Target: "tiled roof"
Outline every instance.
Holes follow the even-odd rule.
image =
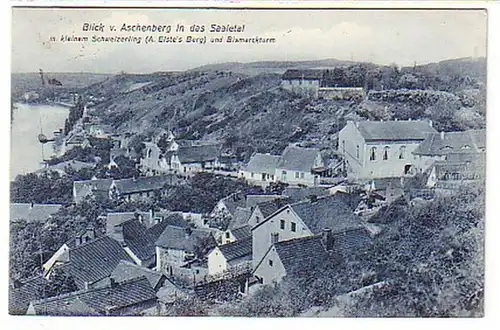
[[[327,255],[326,251],[321,240],[321,236],[309,236],[311,237],[306,237],[283,241],[274,244],[277,253],[288,275],[301,271],[307,270],[324,261]]]
[[[73,185],[76,191],[76,194],[79,195],[79,192],[83,189],[87,187],[88,188],[92,191],[109,191],[109,189],[113,181],[113,179],[93,179],[95,180],[75,181],[74,180]]]
[[[95,289],[79,291],[43,300],[36,301],[32,303],[37,315],[72,316],[107,315],[108,313],[113,314],[123,308],[129,307],[156,300],[156,293],[145,277],[138,278],[108,286]]]
[[[333,232],[333,245],[332,249],[335,253],[339,253],[346,254],[356,251],[365,246],[372,241],[369,231],[365,227],[361,228],[351,229],[339,232]]]
[[[252,212],[249,208],[243,208],[238,206],[235,211],[232,219],[229,224],[228,229],[232,229],[237,228],[244,226],[248,224],[248,221],[251,216]]]
[[[311,231],[315,234],[321,233],[323,229],[328,228],[332,229],[332,232],[334,232],[363,227],[360,218],[354,214],[350,207],[343,202],[343,198],[335,195],[325,197],[318,198],[316,202],[306,201],[290,205],[290,207],[304,222]]]
[[[15,288],[9,286],[9,314],[14,315],[24,315],[28,308],[31,301],[39,299],[43,297],[43,289],[47,286],[48,282],[43,276],[37,276],[19,283],[19,287]]]
[[[179,180],[178,177],[172,174],[167,175],[155,176],[150,176],[134,178],[123,179],[114,181],[114,185],[118,190],[120,194],[128,194],[149,191],[157,190],[161,189],[166,185],[177,185]]]
[[[285,80],[295,80],[299,79],[310,80],[319,80],[323,78],[324,72],[323,70],[307,69],[289,69],[283,74],[282,79]]]
[[[265,173],[271,175],[275,175],[275,171],[277,167],[278,163],[280,159],[280,156],[266,154],[256,153],[250,159],[245,169],[247,172],[258,173]]]
[[[173,214],[166,216],[160,223],[156,224],[148,229],[148,235],[150,236],[153,243],[158,239],[168,225],[173,226],[184,228],[188,226],[188,223],[183,217],[180,213],[173,213]]]
[[[266,218],[272,214],[290,203],[292,201],[288,198],[278,198],[273,200],[257,204],[258,207],[262,214],[264,218]]]
[[[245,197],[242,193],[238,192],[236,192],[226,197],[221,200],[224,204],[231,215],[234,216],[237,208],[239,207],[244,208],[246,204]]]
[[[352,193],[352,194],[340,191],[336,191],[334,195],[335,195],[343,201],[346,205],[350,207],[350,209],[354,211],[357,207],[361,201],[362,199],[361,195],[356,193]]]
[[[251,258],[252,252],[252,236],[245,237],[247,238],[230,243],[218,246],[218,248],[224,256],[228,262],[235,259],[239,259],[243,257],[250,256]]]
[[[133,219],[123,223],[123,235],[124,241],[126,245],[134,254],[138,258],[143,261],[147,260],[155,256],[155,249],[154,240],[151,239],[148,234],[147,228],[143,225],[137,219]]]
[[[258,204],[259,203],[270,201],[283,196],[277,195],[246,195],[246,207],[249,208],[254,206]]]
[[[112,232],[113,228],[118,225],[123,223],[129,220],[134,219],[137,217],[142,217],[145,223],[151,223],[151,214],[148,212],[138,211],[133,212],[117,212],[107,213],[106,218],[106,232],[108,233]]]
[[[286,187],[281,195],[288,196],[292,201],[297,202],[306,199],[311,196],[318,196],[316,197],[328,195],[329,193],[327,189],[319,187]]]
[[[475,131],[453,132],[442,132],[428,135],[424,141],[413,151],[413,154],[420,155],[445,155],[449,153],[477,153],[485,150],[486,130],[473,130]]]
[[[79,288],[84,288],[87,281],[90,284],[109,276],[121,260],[133,261],[123,248],[120,243],[108,236],[104,236],[87,243],[85,243],[69,250],[69,256],[70,262],[68,268],[76,283]]]
[[[304,148],[292,145],[289,145],[283,152],[278,163],[277,168],[286,170],[306,172],[310,172],[314,167],[315,160],[319,153],[319,149],[315,148]]]
[[[162,283],[165,279],[165,277],[162,273],[154,271],[145,267],[142,267],[130,262],[126,261],[120,261],[116,268],[115,268],[111,274],[111,278],[118,282],[122,282],[128,280],[139,278],[143,276],[148,280],[152,288],[156,290]]]
[[[250,227],[247,223],[247,225],[242,226],[231,230],[231,232],[236,239],[236,240],[240,240],[243,239],[247,237],[251,237],[252,236]]]
[[[432,127],[428,121],[414,120],[410,121],[363,121],[356,124],[365,141],[399,141],[420,140],[424,140],[429,133],[436,133],[436,130]]]
[[[190,233],[184,228],[172,226],[167,226],[165,230],[156,241],[154,245],[168,249],[180,250],[189,252],[193,253],[196,252],[196,248],[200,246],[205,241],[209,242],[209,245],[214,243],[214,239],[212,235],[209,231],[198,229],[190,229]]]
[[[179,147],[177,154],[178,158],[181,163],[198,163],[216,160],[220,153],[220,149],[218,145],[195,145],[197,146],[183,147]]]
[[[50,216],[58,211],[62,206],[61,204],[42,204],[20,203],[10,203],[10,221],[25,220],[29,222],[45,222]]]

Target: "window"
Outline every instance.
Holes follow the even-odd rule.
[[[292,232],[296,232],[296,223],[292,222],[291,223],[291,230]]]
[[[406,146],[405,148],[405,146],[401,146],[399,149],[399,157],[397,158],[402,159],[406,158],[405,157]]]
[[[280,220],[280,229],[284,230],[285,228],[285,220]]]
[[[151,158],[152,154],[152,149],[148,149],[147,156],[149,158]]]
[[[360,154],[359,145],[357,145],[356,150],[356,156],[359,160]]]
[[[231,233],[227,232],[225,234],[226,239],[229,239],[230,238],[230,234]]]
[[[384,147],[383,161],[384,160],[388,160],[389,148],[387,145],[386,147]]]
[[[342,143],[342,152],[345,153],[345,140],[343,140]]]
[[[272,233],[271,236],[271,243],[274,244],[278,242],[279,240],[279,234],[277,233]]]
[[[295,172],[295,178],[298,179],[299,179],[300,175],[300,173],[299,172]]]
[[[269,266],[272,267],[273,267],[273,262],[270,258],[269,260]]]
[[[304,179],[305,175],[305,173],[303,172],[300,173],[300,178],[303,179]]]
[[[258,216],[256,216],[256,223],[259,223],[260,221],[260,217]]]
[[[370,150],[370,160],[372,161],[376,160],[376,147],[372,147]]]
[[[252,171],[251,173],[251,178],[255,177],[254,176],[254,173]]]

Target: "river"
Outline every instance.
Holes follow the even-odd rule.
[[[15,106],[11,128],[10,179],[12,180],[18,175],[36,171],[42,167],[42,146],[38,140],[38,135],[42,131],[47,137],[52,138],[55,132],[64,127],[64,123],[69,113],[69,109],[61,106],[43,105],[39,105],[16,103]],[[48,143],[43,146],[43,153],[46,160],[54,154],[52,143]]]

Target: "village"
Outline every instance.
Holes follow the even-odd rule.
[[[107,171],[120,170],[123,162],[133,162],[136,171],[132,177],[97,177],[73,182],[72,205],[77,206],[90,200],[134,202],[138,204],[163,197],[171,187],[183,187],[192,178],[206,173],[254,187],[254,191],[235,191],[221,199],[207,212],[144,208],[126,212],[111,210],[98,216],[105,225],[104,233],[90,225],[74,235],[41,261],[38,276],[20,280],[11,279],[9,309],[12,314],[46,315],[169,315],[170,306],[194,297],[223,301],[225,296],[232,295],[244,300],[267,286],[273,286],[287,278],[301,276],[328,259],[349,258],[350,252],[367,249],[387,227],[369,221],[394,203],[403,201],[409,206],[425,204],[437,197],[449,195],[462,187],[484,181],[486,148],[486,130],[437,131],[429,119],[347,121],[332,138],[333,155],[315,146],[291,143],[279,154],[254,152],[247,162],[242,162],[222,141],[178,139],[170,129],[157,129],[137,148],[136,137],[131,134],[120,134],[91,114],[92,104],[85,103],[81,116],[64,138],[61,156],[75,148],[82,150],[108,145],[107,158],[92,162],[71,159],[48,165],[37,173],[57,172],[62,178],[70,172],[95,168],[98,162],[104,163]],[[306,97],[329,99],[363,99],[367,92],[363,86],[336,86],[328,83],[330,70],[294,70],[283,73],[281,87],[285,91]],[[65,204],[11,203],[11,221],[46,222]],[[74,291],[47,298],[44,294],[46,286],[62,273],[76,284]],[[371,290],[380,285],[381,281],[359,286],[356,290]]]

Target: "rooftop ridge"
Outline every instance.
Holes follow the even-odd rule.
[[[95,239],[88,242],[85,242],[79,245],[74,247],[75,248],[69,249],[73,251],[91,244],[103,239],[108,238],[113,239],[111,240],[115,241],[112,237],[106,234],[96,238]]]

